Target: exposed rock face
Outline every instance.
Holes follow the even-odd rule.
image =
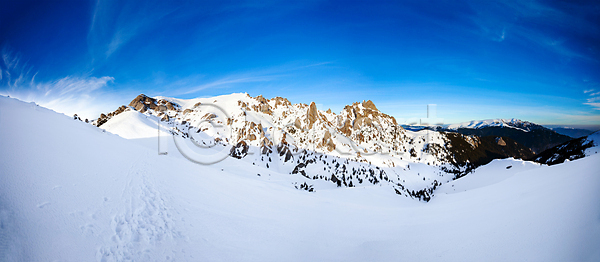
[[[354,103],[351,105],[345,106],[341,113],[333,118],[336,127],[343,135],[361,144],[363,143],[373,145],[368,149],[374,151],[379,151],[383,149],[395,151],[406,141],[402,141],[405,131],[402,127],[398,126],[396,120],[392,117],[379,111],[371,100],[360,103]]]
[[[367,100],[366,102],[363,100],[362,104],[364,108],[370,109],[375,111],[379,111],[371,100]]]
[[[297,127],[295,128],[300,129],[302,125],[301,124],[300,120],[298,119],[299,118],[295,119],[294,123],[294,127]]]
[[[105,123],[110,119],[115,116],[127,110],[131,110],[131,109],[144,113],[149,110],[153,110],[159,117],[160,115],[162,121],[169,121],[170,119],[169,115],[164,112],[178,112],[180,107],[179,105],[170,102],[162,99],[158,100],[147,96],[143,94],[140,94],[134,99],[129,103],[129,107],[124,105],[121,106],[116,110],[107,114],[102,113],[98,119],[92,122],[92,124],[99,127]]]
[[[312,101],[307,111],[306,121],[307,121],[309,130],[310,129],[312,129],[313,125],[317,119],[318,115],[317,107],[315,103],[313,102]]]
[[[279,156],[284,156],[284,162],[287,162],[293,158],[293,155],[288,145],[286,144],[281,144],[277,147],[278,153],[279,151]]]
[[[272,114],[272,111],[267,99],[266,99],[261,95],[260,95],[255,98],[259,103],[259,104],[253,106],[253,109],[258,112],[264,113],[265,114]]]
[[[146,112],[148,108],[153,110],[157,108],[156,101],[156,99],[152,98],[149,97],[143,94],[140,94],[128,104],[136,110],[142,113]]]
[[[132,107],[137,111],[144,113],[149,109],[159,111],[172,110],[176,110],[178,106],[177,106],[172,103],[168,101],[162,100],[157,100],[153,98],[147,96],[143,94],[140,94],[128,104]],[[161,104],[165,107],[160,107]]]
[[[288,99],[280,97],[276,97],[270,100],[273,101],[274,101],[275,107],[275,108],[282,107],[287,107],[292,106],[291,102]]]
[[[332,151],[337,147],[331,138],[331,135],[329,131],[327,130],[326,129],[324,136],[320,145],[318,146],[326,148],[328,151]]]
[[[246,156],[248,152],[249,147],[245,141],[241,141],[231,148],[229,156],[239,159],[240,159]]]
[[[503,137],[498,137],[497,140],[497,144],[501,146],[506,146],[506,142],[501,138]]]
[[[105,123],[111,118],[127,110],[129,108],[123,105],[116,110],[112,112],[107,115],[103,113],[100,116],[97,120],[92,123],[98,127],[99,127]]]

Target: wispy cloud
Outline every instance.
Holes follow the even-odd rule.
[[[2,60],[0,64],[0,84],[6,86],[10,88],[14,88],[22,84],[29,79],[32,79],[31,75],[32,67],[28,65],[28,63],[23,61],[22,56],[18,53],[17,53],[7,46],[4,46],[1,51]]]
[[[600,110],[600,92],[595,92],[594,93],[595,89],[587,89],[589,90],[584,90],[584,94],[588,94],[588,98],[587,98],[585,103],[582,103],[586,105],[592,106],[592,108],[596,110]]]
[[[106,98],[106,94],[97,90],[106,86],[115,79],[111,77],[77,77],[69,76],[52,82],[36,83],[32,86],[26,85],[20,86],[7,90],[0,90],[0,94],[10,96],[28,102],[35,102],[40,105],[65,114],[70,115],[77,114],[85,118],[93,119],[98,116],[102,109],[106,109],[109,104],[111,109],[116,106],[112,103],[101,98]]]
[[[244,83],[261,82],[265,82],[270,81],[276,78],[276,76],[246,76],[248,77],[240,76],[230,76],[207,83],[192,87],[188,90],[181,94],[190,94],[194,93],[210,88],[215,88],[226,87],[231,85]]]
[[[566,2],[558,4],[540,1],[514,1],[510,0],[498,3],[488,2],[474,2],[470,5],[475,11],[471,19],[478,28],[480,34],[493,41],[501,42],[508,39],[521,42],[530,46],[538,46],[568,59],[574,58],[598,61],[598,57],[589,52],[592,48],[588,49],[575,47],[566,44],[576,40],[583,41],[590,40],[589,36],[599,29],[598,25],[585,17],[592,15],[589,6]]]
[[[140,2],[128,1],[104,0],[97,0],[93,14],[90,28],[88,34],[88,43],[90,51],[94,60],[100,60],[107,59],[124,45],[131,41],[134,37],[141,33],[152,29],[155,24],[162,18],[178,9],[175,5],[169,5],[167,1],[144,1]]]
[[[22,56],[8,48],[2,49],[2,61],[0,64],[2,78],[0,78],[0,94],[10,96],[28,102],[35,102],[43,106],[68,115],[72,115],[76,113],[81,116],[91,119],[97,117],[101,109],[106,107],[106,105],[112,103],[100,98],[107,96],[100,90],[114,81],[113,77],[106,76],[102,77],[84,76],[67,76],[54,81],[43,82],[39,82],[35,80],[37,73],[31,74],[32,68],[22,61]]]
[[[227,88],[242,84],[268,82],[295,78],[304,70],[309,70],[333,64],[333,62],[319,62],[317,63],[303,64],[293,63],[262,69],[250,70],[245,72],[232,74],[211,80],[202,80],[203,77],[198,75],[187,77],[187,78],[172,82],[168,87],[171,96],[194,94],[207,89]]]
[[[593,102],[600,101],[600,96],[595,96],[597,97],[592,97],[587,99],[587,102]]]

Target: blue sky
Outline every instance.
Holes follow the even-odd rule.
[[[436,1],[255,1],[0,1],[0,47],[2,51],[0,93],[40,104],[70,115],[75,113],[92,118],[126,104],[139,93],[186,98],[202,97],[241,92],[268,97],[282,96],[294,103],[316,102],[321,109],[339,111],[347,104],[368,99],[373,100],[380,110],[401,119],[426,117],[426,104],[437,104],[437,116],[447,123],[492,118],[518,118],[543,124],[600,124],[600,4],[591,1]]]

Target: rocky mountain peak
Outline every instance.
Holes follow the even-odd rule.
[[[278,97],[276,97],[269,100],[269,101],[274,103],[274,107],[277,108],[280,106],[283,106],[288,107],[292,105],[290,101],[286,98]]]
[[[176,110],[176,107],[179,107],[179,105],[170,102],[163,99],[158,100],[154,98],[146,96],[145,94],[140,94],[129,103],[129,106],[142,113],[146,112],[149,109],[159,111],[172,110]],[[164,108],[159,106],[163,105]]]
[[[257,105],[253,105],[253,108],[255,111],[270,115],[273,113],[273,112],[270,105],[269,104],[269,100],[268,100],[261,95],[258,96],[254,98],[254,99],[258,101],[258,103]]]
[[[309,129],[313,127],[313,125],[317,119],[318,115],[317,107],[315,103],[313,102],[312,101],[307,111],[306,120],[307,118],[308,127]]]
[[[373,110],[378,111],[379,111],[371,100],[364,101],[363,99],[362,105],[364,108]]]
[[[129,103],[129,106],[133,107],[136,110],[143,113],[148,109],[154,109],[157,107],[156,103],[156,99],[149,97],[144,94],[140,94]]]

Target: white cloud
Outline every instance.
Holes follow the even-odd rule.
[[[296,62],[267,68],[248,71],[224,76],[216,80],[202,81],[202,76],[196,75],[175,81],[171,82],[172,83],[164,88],[170,90],[169,96],[193,94],[206,89],[213,88],[226,88],[241,84],[250,83],[268,82],[286,79],[286,77],[295,77],[303,70],[331,65],[333,62],[328,61],[309,64],[299,64]]]
[[[16,53],[6,46],[2,47],[2,59],[0,62],[0,86],[14,87],[22,85],[26,80],[30,78],[30,74],[32,69],[26,62],[23,62],[20,54]]]
[[[273,80],[276,76],[250,76],[244,77],[237,76],[233,77],[228,77],[224,78],[204,84],[199,85],[191,87],[186,91],[181,94],[190,94],[198,92],[205,89],[212,88],[226,87],[232,85],[244,83],[260,82],[264,82]]]
[[[97,1],[93,14],[90,28],[88,32],[88,45],[93,58],[101,60],[106,59],[141,33],[150,30],[162,18],[176,10],[178,5],[169,5],[167,1],[148,1],[138,2],[110,0]]]
[[[81,116],[91,119],[98,116],[101,108],[107,108],[111,100],[99,98],[108,96],[102,89],[115,79],[113,77],[69,76],[53,81],[47,82],[37,82],[35,79],[37,73],[31,74],[32,68],[22,61],[20,54],[13,52],[6,47],[2,49],[2,59],[0,63],[0,94],[10,96],[28,102],[34,102],[40,105],[71,116],[76,113]],[[110,108],[115,108],[115,105],[110,105]]]
[[[584,103],[584,104],[592,106],[594,110],[600,110],[600,103]]]
[[[49,83],[39,84],[36,89],[45,91],[45,96],[52,95],[65,96],[69,96],[75,94],[91,93],[91,92],[104,86],[109,82],[113,82],[115,78],[106,76],[98,78],[94,77],[90,77],[84,78],[68,76],[53,82]]]
[[[594,110],[600,110],[600,92],[595,92],[594,93],[595,89],[587,89],[589,90],[584,90],[584,93],[589,95],[587,96],[589,96],[586,100],[587,102],[582,104],[592,106]]]
[[[592,97],[587,99],[587,101],[588,103],[595,102],[600,100],[600,96],[595,96],[597,97]]]
[[[70,116],[77,114],[84,118],[93,119],[97,117],[102,109],[108,106],[115,107],[110,100],[101,99],[99,98],[107,95],[103,92],[99,92],[101,88],[106,86],[115,79],[107,76],[98,78],[94,77],[77,77],[69,76],[55,81],[44,83],[37,83],[32,86],[26,85],[21,85],[6,91],[0,91],[3,95],[7,95],[28,102],[34,102],[40,105]]]

